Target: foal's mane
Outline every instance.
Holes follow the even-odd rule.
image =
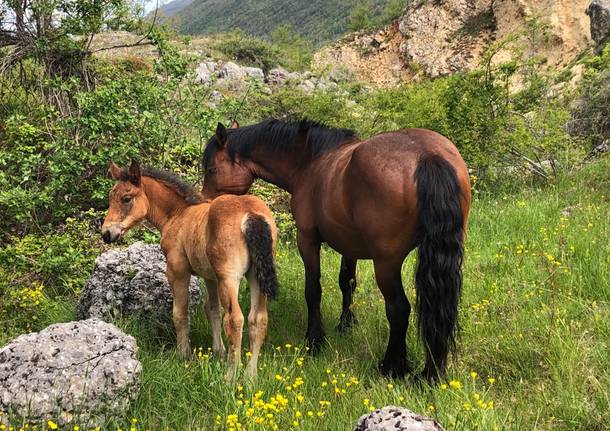
[[[185,200],[188,204],[193,205],[204,202],[202,195],[196,191],[194,187],[182,180],[181,177],[176,174],[169,171],[147,167],[142,167],[141,175],[154,179],[164,184]],[[124,168],[121,172],[121,181],[129,181],[130,179],[128,168]]]
[[[255,147],[264,146],[274,152],[295,152],[303,149],[303,144],[311,153],[311,157],[315,158],[321,154],[337,147],[349,140],[358,136],[354,130],[328,127],[322,123],[305,119],[297,121],[284,121],[276,119],[268,119],[259,123],[234,129],[227,129],[228,137],[228,154],[232,161],[236,155],[243,157],[248,157]],[[213,136],[206,147],[204,153],[204,167],[207,168],[219,146],[218,138]]]

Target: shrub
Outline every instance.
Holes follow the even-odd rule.
[[[608,44],[599,56],[588,59],[585,63],[587,67],[587,78],[573,107],[568,127],[571,134],[578,137],[590,139],[593,147],[610,138],[610,44]]]
[[[248,36],[239,31],[232,33],[221,35],[219,41],[215,43],[213,47],[236,61],[251,66],[260,67],[266,72],[279,64],[279,49],[271,44],[259,38]]]
[[[27,113],[27,105],[18,105],[5,117],[0,119],[5,124],[0,132],[0,211],[7,216],[0,219],[0,231],[15,234],[29,231],[32,227],[57,223],[76,212],[92,208],[100,209],[104,207],[110,183],[106,173],[110,159],[123,164],[131,158],[138,158],[148,165],[181,170],[191,178],[199,180],[200,152],[203,145],[225,112],[234,111],[234,104],[230,99],[213,109],[205,104],[210,90],[203,86],[182,86],[178,80],[161,81],[153,74],[142,72],[130,73],[105,65],[104,75],[93,91],[75,91],[73,95],[76,110],[73,115],[63,116],[51,109],[39,109]],[[33,99],[37,95],[27,94]]]

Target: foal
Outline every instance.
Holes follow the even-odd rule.
[[[277,230],[271,212],[261,199],[250,195],[238,196],[226,195],[212,201],[204,201],[200,195],[174,175],[164,171],[141,169],[136,161],[127,169],[121,169],[111,161],[109,171],[113,179],[117,181],[109,195],[109,209],[102,227],[102,237],[106,243],[116,242],[128,230],[147,218],[161,233],[161,247],[167,259],[167,277],[173,291],[173,320],[176,331],[178,350],[183,358],[190,355],[188,305],[188,287],[191,274],[196,274],[204,278],[208,293],[208,300],[204,308],[212,329],[213,351],[217,354],[224,354],[224,346],[222,341],[219,303],[225,309],[224,330],[229,344],[228,359],[229,363],[228,378],[232,378],[240,363],[242,334],[244,318],[238,302],[238,290],[241,278],[246,274],[251,293],[251,308],[248,319],[251,357],[246,371],[249,377],[256,376],[258,356],[267,331],[267,298],[275,298],[278,288],[274,259]]]

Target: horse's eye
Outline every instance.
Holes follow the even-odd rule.
[[[123,197],[122,198],[122,203],[127,204],[131,202],[132,198],[132,196],[125,196]]]
[[[206,172],[208,174],[216,174],[218,170],[218,169],[214,167],[215,168],[208,168]]]

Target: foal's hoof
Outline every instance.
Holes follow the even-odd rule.
[[[343,335],[347,333],[352,327],[358,324],[358,321],[354,314],[350,310],[349,314],[342,314],[340,317],[339,323],[336,328],[339,333]]]

